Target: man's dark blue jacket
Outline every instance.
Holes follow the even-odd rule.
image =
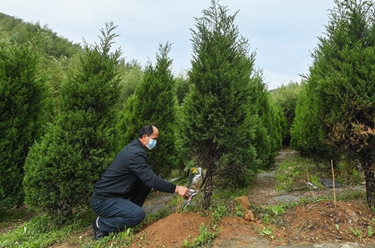
[[[147,163],[147,154],[139,139],[135,139],[120,152],[115,158],[102,175],[99,181],[95,184],[93,194],[94,197],[101,199],[112,197],[119,197],[126,198],[127,193],[140,181],[148,187],[164,192],[174,193],[176,185],[166,181],[155,174]]]

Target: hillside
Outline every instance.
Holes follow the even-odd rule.
[[[63,37],[56,35],[58,34],[46,26],[41,27],[40,23],[34,23],[26,22],[19,18],[13,17],[3,13],[0,13],[0,32],[1,30],[0,38],[2,39],[7,38],[11,41],[19,44],[23,44],[30,41],[31,37],[39,36],[42,43],[40,47],[43,48],[46,53],[57,58],[59,58],[63,56],[69,58],[82,49],[81,48],[80,44],[76,44]]]

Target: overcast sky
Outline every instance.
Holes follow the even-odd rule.
[[[156,55],[160,44],[172,43],[172,47],[169,55],[173,62],[172,69],[175,74],[184,73],[191,68],[192,51],[191,38],[191,29],[195,29],[196,22],[194,18],[202,17],[202,10],[207,9],[211,6],[211,0],[1,0],[0,12],[34,23],[39,22],[42,26],[46,25],[59,35],[75,43],[82,43],[83,39],[90,43],[99,42],[100,29],[104,28],[106,23],[112,21],[118,26],[115,32],[121,36],[116,39],[115,47],[121,47],[126,60],[136,59],[143,67],[150,60],[154,65]],[[300,74],[306,74],[312,62],[310,54],[317,47],[318,37],[324,35],[328,21],[329,10],[336,6],[332,0],[220,0],[219,5],[227,6],[231,15],[239,11],[234,23],[238,26],[240,34],[248,39],[251,47],[250,52],[256,51],[256,67],[262,69],[264,80],[270,90],[293,81],[300,82]]]

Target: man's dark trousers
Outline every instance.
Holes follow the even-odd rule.
[[[93,210],[99,217],[97,223],[100,230],[106,233],[123,231],[126,227],[133,227],[139,224],[145,217],[145,212],[142,207],[151,189],[143,184],[139,182],[136,187],[127,195],[131,194],[128,199],[118,197],[112,197],[104,199],[100,199],[93,196],[90,203]]]

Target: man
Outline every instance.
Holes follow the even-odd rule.
[[[100,239],[112,232],[118,232],[123,230],[128,227],[133,227],[139,224],[145,218],[145,213],[142,207],[152,187],[159,191],[173,193],[177,193],[185,198],[189,198],[189,188],[182,186],[178,186],[162,179],[155,174],[147,163],[147,159],[146,148],[150,150],[154,148],[157,142],[159,135],[158,129],[152,125],[146,125],[139,131],[138,138],[134,140],[123,149],[115,158],[102,175],[100,179],[95,185],[90,204],[94,212],[99,215],[92,223],[91,226],[95,239]]]

